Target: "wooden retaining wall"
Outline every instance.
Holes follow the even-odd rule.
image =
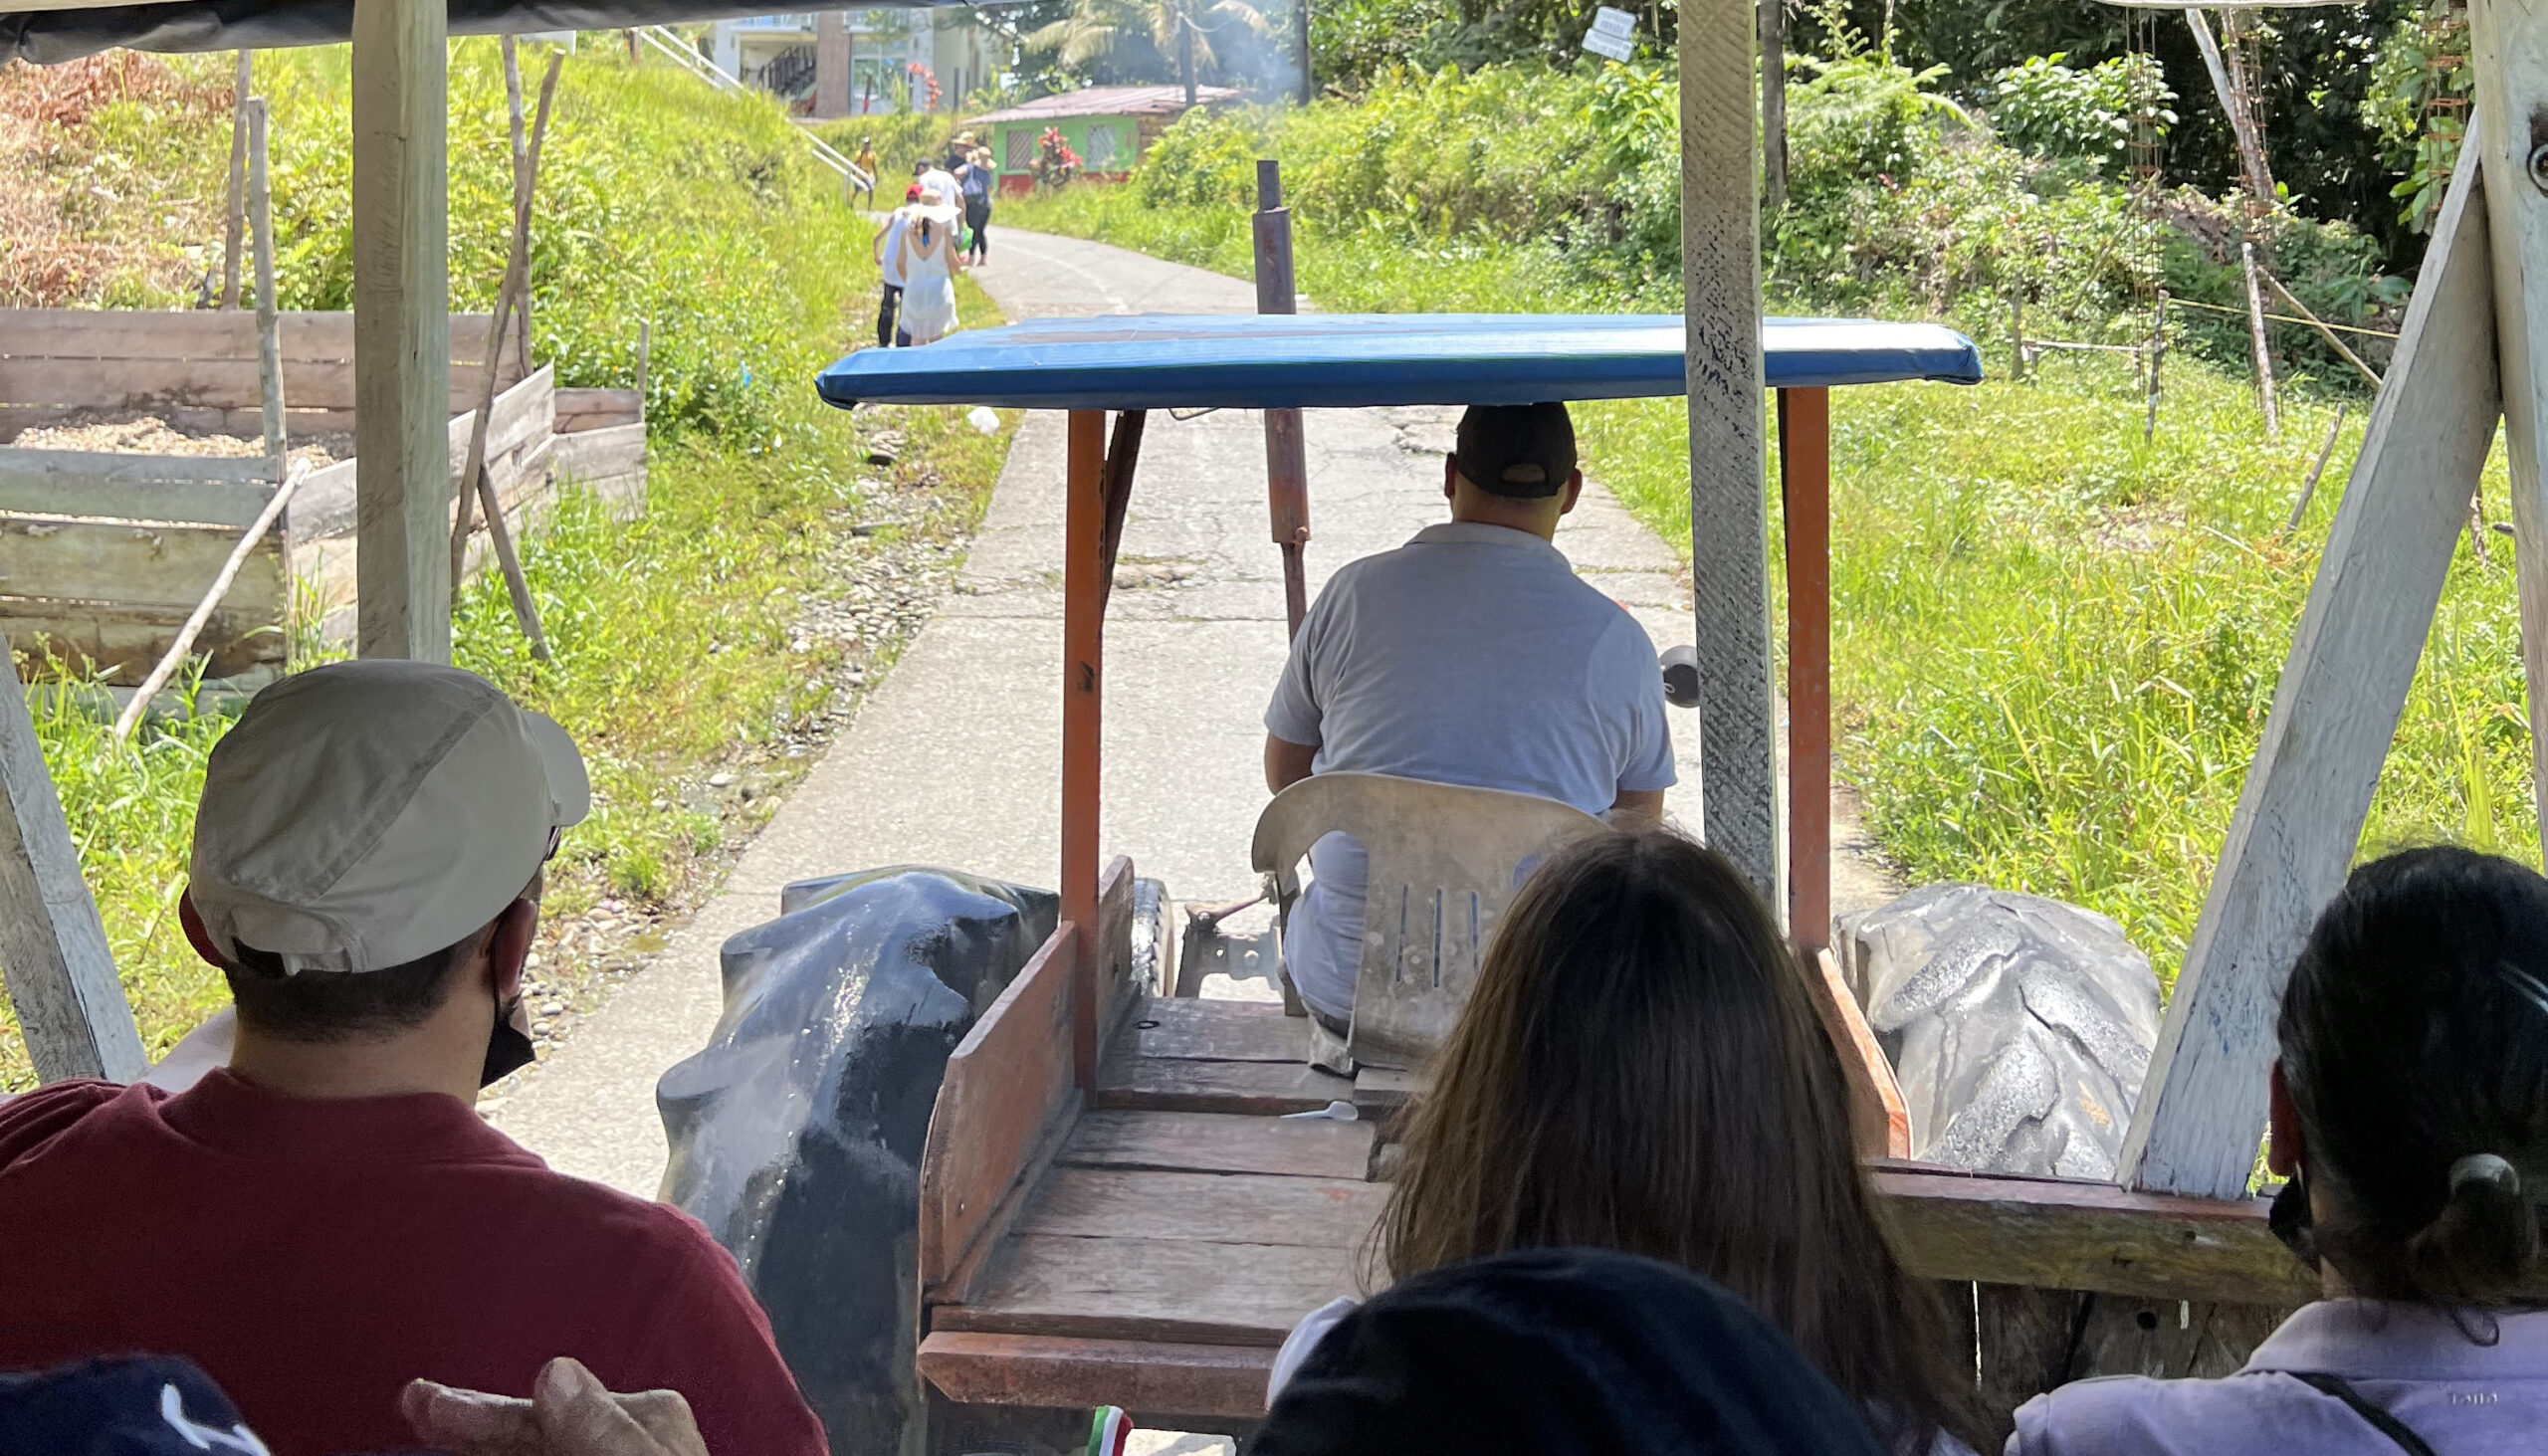
[[[261,433],[262,392],[255,313],[242,311],[169,312],[0,309],[0,445],[24,428],[61,424],[87,416],[155,415],[180,431],[224,433],[254,439]],[[354,421],[353,326],[350,312],[283,312],[278,321],[288,433],[350,431]],[[452,413],[473,409],[485,361],[490,315],[472,312],[450,317]],[[507,359],[500,381],[509,386],[527,374],[519,359]]]
[[[36,450],[0,445],[0,620],[14,649],[131,685],[155,663],[278,486],[266,458]],[[0,310],[0,441],[27,427],[153,413],[180,430],[259,435],[261,398],[252,313]],[[305,479],[278,528],[256,546],[197,643],[212,678],[285,663],[296,608],[316,614],[321,641],[350,641],[353,627],[356,460],[341,461]],[[517,536],[537,526],[559,479],[597,491],[623,517],[643,510],[647,460],[641,396],[632,389],[556,389],[548,367],[509,379],[490,414],[487,469]],[[351,318],[343,313],[282,314],[288,428],[295,434],[352,429]],[[487,315],[453,316],[454,412],[448,440],[454,499],[467,455]],[[470,545],[470,570],[487,550],[483,524]]]

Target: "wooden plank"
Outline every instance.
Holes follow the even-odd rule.
[[[232,527],[166,522],[147,523],[23,516],[0,517],[0,592],[12,597],[191,609],[203,596],[240,536]],[[271,620],[282,621],[281,545],[270,535],[260,548],[266,569],[244,571],[226,600],[233,613],[275,613]]]
[[[1278,1003],[1165,996],[1152,996],[1137,1004],[1130,1045],[1143,1058],[1178,1058],[1217,1061],[1305,1062],[1309,1043],[1307,1018],[1286,1016]]]
[[[1387,1118],[1401,1111],[1415,1101],[1429,1084],[1429,1077],[1421,1071],[1373,1067],[1358,1069],[1353,1100],[1364,1117]]]
[[[1133,983],[1131,938],[1136,875],[1131,859],[1119,855],[1110,862],[1100,881],[1095,942],[1097,949],[1096,975],[1099,1013],[1097,1031],[1099,1048],[1109,1047],[1138,996],[1150,988]],[[1086,1085],[1094,1089],[1094,1077]]]
[[[1146,1420],[1162,1415],[1255,1416],[1262,1413],[1275,1355],[1273,1348],[1098,1340],[939,1331],[922,1341],[916,1357],[919,1373],[948,1397],[960,1403],[1080,1408],[1117,1404]]]
[[[1106,1169],[1063,1165],[1054,1167],[1035,1189],[1013,1228],[1019,1234],[1227,1242],[1235,1238],[1254,1243],[1359,1250],[1370,1235],[1388,1192],[1386,1185],[1359,1180],[1240,1174]]]
[[[556,413],[560,432],[585,432],[643,423],[643,397],[636,389],[594,388],[562,388],[557,391]]]
[[[934,1289],[951,1277],[990,1227],[994,1217],[1050,1132],[1068,1120],[1079,1104],[1069,1048],[1078,932],[1065,921],[1029,960],[950,1056],[926,1140],[920,1177],[919,1258],[924,1290]]]
[[[1259,1173],[1302,1177],[1359,1179],[1367,1176],[1375,1132],[1369,1124],[1202,1113],[1093,1111],[1083,1115],[1057,1159],[1062,1165],[1180,1171]]]
[[[147,1070],[144,1054],[32,723],[23,692],[9,673],[9,688],[0,691],[0,967],[32,1065],[44,1083],[83,1077],[130,1082]]]
[[[1802,966],[1803,976],[1824,1034],[1838,1054],[1849,1084],[1855,1145],[1861,1156],[1909,1157],[1911,1151],[1908,1113],[1893,1067],[1875,1037],[1831,950],[1821,947]]]
[[[1260,1116],[1271,1116],[1324,1109],[1333,1101],[1354,1101],[1357,1083],[1300,1063],[1222,1062],[1187,1059],[1154,1059],[1122,1054],[1107,1057],[1091,1106],[1116,1111],[1213,1112]]]
[[[0,626],[11,649],[27,656],[24,672],[32,675],[54,664],[81,677],[101,675],[112,686],[132,686],[167,652],[189,609],[28,600],[0,596]],[[227,677],[259,667],[284,665],[290,657],[290,639],[282,621],[271,612],[239,612],[218,608],[198,640],[197,649],[209,656],[206,677]]]
[[[931,1312],[932,1331],[961,1331],[1229,1345],[1278,1346],[1297,1320],[1334,1298],[1361,1293],[1353,1253],[1345,1249],[1259,1244],[1018,1234],[1002,1241],[972,1300],[960,1305],[939,1305]]]
[[[2474,166],[2453,177],[2384,388],[2323,553],[2166,1018],[2118,1164],[2131,1186],[2223,1197],[2244,1193],[2266,1119],[2266,1081],[2279,988],[2312,921],[2343,882],[2418,664],[2499,414],[2485,200]]]
[[[304,482],[287,515],[287,530],[295,544],[349,533],[356,521],[355,501],[356,461],[348,459],[312,474]]]
[[[562,416],[552,452],[552,462],[559,477],[593,483],[644,473],[647,461],[646,425],[637,423],[565,432]]]
[[[227,435],[242,439],[254,439],[261,429],[260,408],[252,403],[231,407],[155,407],[149,412],[173,429],[190,433]],[[0,404],[0,442],[17,439],[22,430],[91,422],[104,411],[90,407],[64,404]],[[355,422],[353,410],[304,409],[288,399],[286,417],[288,430],[295,435],[313,435],[352,431]]]
[[[441,0],[355,0],[352,27],[354,292],[357,374],[357,457],[365,464],[357,480],[357,623],[360,655],[449,662],[450,594],[448,541],[450,377],[447,302],[447,15]]]
[[[2534,149],[2548,142],[2548,7],[2535,0],[2472,0],[2469,10],[2472,61],[2478,84],[2472,159],[2481,157],[2485,176],[2511,180],[2488,193],[2487,224],[2497,334],[2497,353],[2512,505],[2518,596],[2536,784],[2548,780],[2548,456],[2543,456],[2540,432],[2548,413],[2548,199],[2529,180],[2541,175],[2531,161]],[[2536,805],[2542,824],[2548,824],[2548,798]]]
[[[242,527],[254,520],[275,488],[268,462],[258,457],[232,458],[38,450],[0,447],[0,512],[54,516],[85,516],[136,520],[186,521]]]
[[[1873,1184],[1887,1209],[1898,1254],[1911,1272],[1922,1277],[2179,1299],[2219,1299],[2252,1303],[2288,1303],[2308,1298],[2317,1284],[2266,1228],[2264,1199],[2223,1200],[2131,1192],[2103,1183],[1983,1176],[1887,1165],[1873,1172]]]
[[[0,400],[23,405],[51,405],[63,410],[112,414],[157,413],[175,409],[259,410],[263,392],[259,359],[72,359],[20,357],[0,359]],[[354,368],[349,360],[313,361],[281,359],[286,398],[296,410],[353,411],[358,405]],[[465,388],[452,391],[448,408],[458,412],[475,406]],[[473,376],[477,365],[463,366]]]
[[[1686,15],[1678,33],[1681,109],[1682,221],[1695,624],[1705,747],[1704,839],[1732,858],[1767,904],[1778,904],[1776,783],[1767,554],[1766,455],[1763,426],[1758,205],[1756,196],[1755,42],[1751,11],[1719,4]]]
[[[255,363],[259,353],[257,326],[251,313],[221,311],[149,311],[65,309],[0,309],[0,358],[108,359],[213,359]],[[278,316],[280,353],[286,363],[351,361],[354,357],[354,324],[351,312],[284,311]],[[482,363],[491,316],[486,313],[459,313],[450,317],[450,350],[455,363]]]

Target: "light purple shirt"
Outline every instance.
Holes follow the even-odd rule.
[[[2239,1373],[2217,1379],[2157,1379],[2128,1375],[2076,1381],[2035,1397],[2018,1409],[2006,1456],[2403,1456],[2401,1447],[2340,1400],[2292,1377],[2296,1373],[2334,1374],[2419,1435],[2442,1456],[2548,1451],[2548,1312],[2462,1316],[2471,1330],[2499,1332],[2492,1345],[2471,1341],[2451,1316],[2421,1307],[2362,1300],[2329,1300],[2305,1305],[2257,1348]]]

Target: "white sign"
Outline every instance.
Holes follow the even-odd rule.
[[[1609,6],[1597,8],[1591,27],[1583,39],[1583,49],[1618,62],[1627,62],[1633,56],[1635,20],[1629,13]]]

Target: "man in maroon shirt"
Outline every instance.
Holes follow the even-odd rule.
[[[412,1448],[398,1399],[410,1379],[525,1397],[550,1357],[571,1353],[613,1390],[675,1389],[689,1400],[711,1456],[821,1456],[825,1442],[732,1259],[683,1213],[556,1173],[479,1119],[472,1106],[481,1085],[529,1058],[518,1006],[545,859],[590,803],[585,768],[564,732],[471,673],[378,659],[320,667],[263,691],[210,756],[181,918],[190,941],[231,983],[237,1032],[229,1063],[182,1092],[72,1081],[0,1104],[0,1368],[35,1368],[93,1355],[145,1352],[189,1355],[217,1380],[278,1456]]]

